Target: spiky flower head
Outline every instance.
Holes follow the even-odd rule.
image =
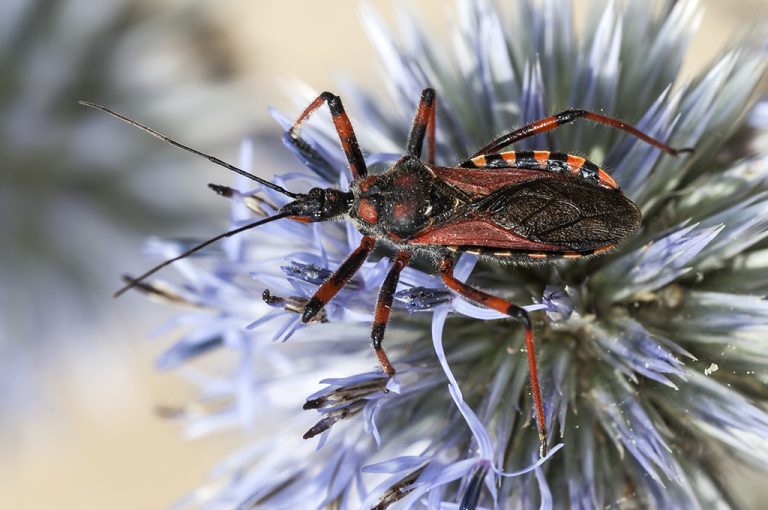
[[[556,445],[547,457],[539,459],[523,338],[518,325],[450,293],[425,265],[404,270],[385,344],[399,374],[392,380],[377,372],[368,344],[371,311],[388,263],[388,252],[372,259],[312,324],[302,325],[299,314],[310,296],[361,239],[351,225],[276,222],[224,243],[209,265],[190,259],[177,264],[185,283],[146,286],[152,294],[194,306],[173,322],[187,331],[161,358],[160,367],[180,369],[200,386],[200,400],[176,410],[192,435],[244,424],[262,436],[214,469],[212,482],[181,503],[211,508],[703,508],[735,506],[735,489],[722,470],[733,459],[762,470],[768,467],[768,392],[766,385],[768,317],[765,238],[768,233],[768,157],[743,143],[744,124],[766,67],[765,40],[725,52],[700,78],[674,86],[688,41],[700,18],[694,2],[609,4],[576,36],[568,1],[519,1],[516,15],[507,17],[488,1],[459,1],[450,49],[427,35],[414,15],[403,16],[403,42],[396,41],[370,8],[363,17],[382,60],[392,100],[387,104],[349,85],[342,93],[369,163],[386,162],[401,153],[419,92],[428,85],[438,90],[438,164],[456,164],[497,134],[569,107],[606,111],[675,146],[695,146],[695,156],[674,159],[633,138],[599,125],[579,124],[518,144],[517,149],[545,149],[580,153],[602,164],[645,214],[641,232],[610,255],[549,266],[490,266],[463,255],[456,267],[456,277],[527,306],[534,320],[550,445]],[[302,158],[310,172],[275,178],[286,187],[348,185],[350,178],[331,123],[308,125],[305,136],[315,150]],[[232,191],[234,225],[275,212],[287,199],[270,189]],[[168,258],[184,248],[173,242],[155,242],[152,250]]]

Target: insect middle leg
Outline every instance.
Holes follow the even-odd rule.
[[[349,281],[357,272],[363,264],[375,246],[376,242],[374,238],[369,236],[364,236],[360,244],[337,269],[317,290],[305,307],[301,318],[302,322],[307,323],[319,313],[322,309]]]
[[[652,137],[633,126],[618,119],[590,111],[577,109],[568,109],[557,114],[541,119],[504,135],[494,140],[473,154],[470,159],[480,155],[495,153],[507,146],[529,137],[551,131],[561,126],[582,118],[596,122],[617,129],[622,130],[671,155],[677,155],[681,153],[693,153],[693,148],[676,149]]]
[[[367,167],[354,130],[339,97],[329,92],[323,92],[302,112],[288,132],[290,138],[301,151],[307,151],[307,144],[300,136],[301,127],[311,115],[315,111],[327,102],[339,138],[354,180],[367,176]]]
[[[422,152],[424,137],[427,136],[428,152],[428,163],[433,164],[435,159],[435,123],[437,100],[435,91],[431,87],[423,90],[421,97],[408,139],[407,148],[407,154],[416,158],[420,158]]]
[[[453,274],[454,262],[453,257],[447,257],[442,260],[439,271],[442,280],[449,288],[470,300],[483,305],[507,315],[523,323],[525,330],[525,337],[531,384],[541,445],[540,452],[541,456],[545,456],[547,448],[546,443],[547,431],[538,377],[533,334],[531,321],[526,310],[504,299],[497,297],[476,289],[456,279]]]
[[[401,272],[407,265],[412,256],[412,252],[406,251],[400,251],[397,254],[384,281],[380,290],[376,306],[371,335],[372,344],[381,368],[386,375],[391,376],[395,374],[395,370],[383,349],[381,344],[390,314],[394,296]]]

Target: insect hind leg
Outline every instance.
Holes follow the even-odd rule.
[[[393,297],[397,287],[401,271],[406,267],[412,255],[411,251],[400,251],[396,255],[381,287],[376,305],[374,319],[371,334],[371,339],[373,347],[380,365],[384,373],[389,376],[394,375],[395,370],[382,347],[382,342],[384,334],[389,318],[393,301]]]
[[[674,156],[684,153],[691,153],[695,151],[691,148],[674,148],[636,128],[616,118],[587,110],[575,109],[568,109],[556,114],[539,120],[508,133],[494,140],[476,152],[470,159],[480,155],[494,153],[516,142],[535,135],[551,131],[561,126],[582,118],[617,129],[622,130],[665,152]]]
[[[525,337],[531,384],[538,426],[539,438],[541,442],[540,453],[542,457],[546,455],[547,447],[546,441],[547,431],[538,377],[532,326],[528,313],[525,309],[506,300],[476,289],[456,279],[453,274],[454,262],[453,257],[445,257],[441,263],[439,271],[442,280],[448,287],[462,296],[472,301],[483,305],[507,315],[521,322],[525,329]]]

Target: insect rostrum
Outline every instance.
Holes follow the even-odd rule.
[[[616,119],[584,110],[567,110],[502,135],[453,168],[435,165],[435,124],[437,101],[434,89],[423,90],[403,157],[381,175],[369,175],[358,141],[339,97],[324,91],[302,113],[287,133],[286,140],[309,157],[317,157],[300,137],[301,126],[322,104],[327,104],[354,179],[348,192],[332,188],[312,188],[307,194],[293,193],[212,157],[191,149],[104,107],[85,103],[114,115],[170,143],[233,170],[294,199],[270,217],[221,234],[129,281],[117,294],[137,285],[155,271],[220,239],[281,218],[315,222],[339,219],[351,220],[364,237],[356,250],[322,283],[303,309],[302,322],[310,322],[356,273],[379,242],[397,251],[378,295],[371,335],[372,345],[383,373],[391,378],[396,370],[381,346],[399,276],[415,253],[428,253],[438,264],[438,271],[445,285],[465,298],[512,317],[523,324],[542,455],[546,450],[547,433],[536,365],[533,333],[528,313],[518,305],[467,285],[452,274],[457,253],[471,252],[489,260],[538,261],[577,258],[607,251],[640,229],[641,212],[600,167],[579,156],[551,151],[500,151],[514,142],[549,131],[582,117],[627,132],[672,155],[693,150],[673,148]],[[425,137],[429,148],[426,161],[421,160]]]

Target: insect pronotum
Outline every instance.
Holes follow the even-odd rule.
[[[351,280],[377,244],[385,244],[396,252],[377,298],[370,340],[382,371],[392,377],[396,370],[381,346],[400,274],[416,253],[427,253],[438,262],[438,272],[445,285],[463,297],[514,318],[524,326],[531,385],[542,453],[546,451],[547,433],[536,364],[533,332],[528,312],[512,302],[477,289],[453,277],[454,260],[461,251],[475,253],[488,260],[546,261],[578,258],[608,251],[639,230],[642,214],[605,171],[585,158],[565,153],[545,151],[501,151],[510,144],[584,118],[626,132],[673,156],[694,150],[674,148],[617,119],[590,111],[570,109],[537,121],[500,136],[454,167],[435,165],[435,131],[436,93],[431,87],[423,90],[402,158],[380,175],[369,175],[358,141],[339,97],[324,91],[303,111],[284,138],[305,156],[319,157],[301,137],[301,128],[314,111],[327,103],[353,178],[349,190],[313,188],[306,193],[294,193],[220,160],[179,143],[139,123],[102,106],[85,101],[80,104],[102,110],[170,144],[193,153],[294,199],[275,214],[216,236],[132,279],[114,295],[119,296],[162,268],[221,239],[284,218],[314,222],[342,219],[350,220],[363,235],[361,243],[319,288],[303,308],[301,320],[306,323],[313,320],[328,302]],[[425,137],[427,141],[427,161],[421,160]]]

